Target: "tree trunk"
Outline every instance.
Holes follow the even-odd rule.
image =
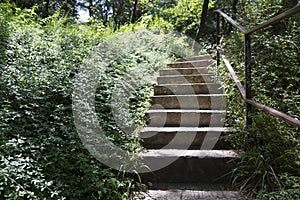
[[[89,3],[88,8],[89,13],[89,17],[94,17],[93,6],[93,0],[89,0],[88,3]]]
[[[140,0],[135,0],[133,11],[132,16],[131,22],[134,23],[136,21],[138,9],[138,1]]]
[[[235,19],[235,15],[237,14],[237,6],[238,0],[233,0],[232,7],[233,12],[234,16]]]
[[[206,21],[208,9],[209,0],[204,0],[204,2],[202,8],[201,18],[200,25],[195,38],[195,41],[199,41],[200,37],[203,35],[203,31],[204,31],[206,25]]]
[[[237,11],[237,6],[238,0],[233,0],[232,5],[232,14],[233,12],[232,16],[233,14],[232,18],[235,19],[236,19]],[[232,31],[233,27],[231,24],[229,24],[227,25],[228,29],[225,29],[225,33],[230,33]]]
[[[46,0],[45,7],[45,18],[49,17],[49,12],[50,0]]]

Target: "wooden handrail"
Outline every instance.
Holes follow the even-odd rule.
[[[276,16],[271,18],[268,20],[254,27],[249,30],[247,30],[239,23],[233,19],[225,13],[219,9],[215,11],[218,13],[231,24],[238,29],[243,33],[246,35],[247,34],[251,34],[255,32],[271,25],[279,21],[292,16],[300,12],[300,4],[298,4],[298,5]]]
[[[275,117],[277,117],[299,128],[300,128],[300,121],[286,114],[269,107],[254,101],[246,98],[246,94],[245,90],[237,76],[229,61],[228,60],[222,50],[221,47],[217,47],[217,50],[220,54],[225,64],[225,65],[229,71],[232,78],[237,86],[240,93],[242,97],[245,102],[250,104],[258,108],[267,112],[271,115]]]
[[[216,12],[220,14],[222,16],[235,27],[241,31],[241,32],[245,34],[247,31],[245,28],[236,21],[226,14],[219,9],[216,11]]]
[[[220,54],[225,64],[225,65],[229,71],[231,76],[233,79],[238,88],[238,89],[240,92],[243,98],[247,97],[246,96],[245,90],[237,76],[233,68],[223,52],[221,48],[222,47],[217,47],[217,50]]]
[[[281,119],[294,126],[300,128],[300,122],[299,120],[288,115],[277,110],[264,105],[249,99],[244,99],[246,103],[248,103],[258,108],[267,112],[271,115],[280,119]]]
[[[244,43],[245,47],[244,51],[245,63],[245,78],[246,90],[245,90],[237,76],[234,70],[227,59],[220,46],[220,21],[218,16],[217,21],[217,63],[220,64],[220,54],[224,62],[241,94],[243,99],[247,103],[246,116],[246,124],[251,126],[252,122],[251,112],[251,106],[254,106],[269,113],[269,114],[285,121],[296,127],[300,128],[300,120],[292,117],[279,111],[259,103],[252,100],[251,84],[251,50],[250,45],[251,35],[255,32],[271,25],[279,21],[292,16],[300,12],[300,4],[270,19],[263,23],[258,25],[247,31],[245,28],[229,16],[220,10],[215,11],[225,19],[236,28],[240,30],[244,35]]]

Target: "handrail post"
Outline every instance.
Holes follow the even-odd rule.
[[[216,43],[217,49],[220,45],[220,38],[221,40],[220,33],[220,14],[218,13],[216,13],[217,24],[216,25],[216,33],[217,31],[216,36]],[[217,51],[217,66],[221,65],[220,64],[220,54],[218,50]]]
[[[252,89],[251,71],[251,38],[250,34],[245,34],[244,42],[244,46],[245,50],[244,49],[245,57],[245,69],[246,87],[245,85],[246,91],[246,99],[252,100],[252,92],[251,87]],[[252,124],[252,112],[251,105],[252,104],[246,103],[246,126],[251,126]]]

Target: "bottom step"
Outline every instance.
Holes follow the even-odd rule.
[[[133,199],[134,200],[141,200],[139,199],[148,200],[197,200],[201,199],[206,200],[246,200],[247,198],[242,197],[238,192],[234,191],[207,191],[187,190],[150,190],[146,192],[137,193]]]
[[[149,173],[141,173],[140,175],[144,183],[150,182],[154,184],[163,182],[168,183],[229,183],[230,181],[231,173],[235,166],[235,161],[239,156],[235,152],[226,150],[193,150],[163,149],[158,150],[150,150],[146,152],[142,153],[143,162],[147,167]]]
[[[198,199],[209,200],[249,200],[250,198],[238,192],[238,190],[229,184],[205,184],[175,183],[177,184],[171,183],[157,183],[150,186],[145,187],[141,187],[139,192],[134,193],[135,196],[130,200],[174,200],[194,200]]]

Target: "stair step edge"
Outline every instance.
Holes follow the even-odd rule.
[[[204,69],[211,69],[211,67],[207,66],[200,66],[198,67],[191,68],[189,67],[185,67],[171,68],[165,68],[158,70],[161,71],[173,71],[184,70],[188,69],[189,70],[194,69],[198,70],[196,69],[201,69],[199,70]],[[177,61],[176,63],[178,63]]]
[[[197,63],[208,62],[213,63],[213,60],[211,59],[203,59],[199,60],[190,60],[180,61],[168,63],[167,65],[178,64],[187,64],[191,63],[192,64]]]
[[[200,159],[207,158],[239,158],[238,154],[232,150],[195,150],[175,149],[147,149],[149,150],[140,153],[140,156],[144,158],[151,158],[149,157],[156,158],[176,158],[180,157],[183,158],[196,158]]]
[[[235,132],[235,129],[226,127],[146,127],[142,129],[141,132]]]
[[[223,200],[227,199],[234,200],[241,200],[246,199],[241,196],[237,191],[205,191],[185,190],[166,191],[164,190],[148,190],[150,191],[140,193],[135,195],[137,196],[132,199],[133,200],[143,199],[146,200],[171,200],[169,199],[176,200],[183,200],[181,199],[190,200],[201,200],[199,199],[208,200]]]
[[[184,61],[199,60],[204,60],[202,59],[206,60],[205,59],[211,60],[212,58],[213,57],[209,54],[205,54],[205,55],[189,56],[190,57],[178,58],[174,61],[176,62],[180,61]]]
[[[158,76],[158,78],[171,78],[186,77],[198,77],[209,76],[213,77],[211,76],[215,76],[215,74],[210,73],[207,73],[203,74],[186,74],[186,75],[184,74],[172,75]]]
[[[148,113],[159,113],[157,112],[166,113],[209,113],[207,114],[212,113],[226,113],[226,110],[211,110],[207,109],[207,110],[189,109],[151,109],[145,112]]]
[[[201,183],[167,183],[161,182],[159,183],[152,183],[151,187],[150,185],[148,189],[149,190],[157,189],[160,190],[191,190],[210,191],[221,191],[219,190],[226,191],[237,191],[237,188],[233,187],[231,184],[213,183],[209,184]]]
[[[214,85],[219,86],[223,88],[221,85],[222,84],[216,83],[180,83],[182,84],[176,83],[170,83],[168,84],[161,84],[158,86],[196,86],[200,85],[198,86]]]
[[[150,98],[155,98],[170,97],[222,97],[226,96],[226,94],[222,94],[223,93],[219,94],[178,94],[170,95],[172,94],[168,95],[170,94],[166,95],[158,95],[150,96]]]

